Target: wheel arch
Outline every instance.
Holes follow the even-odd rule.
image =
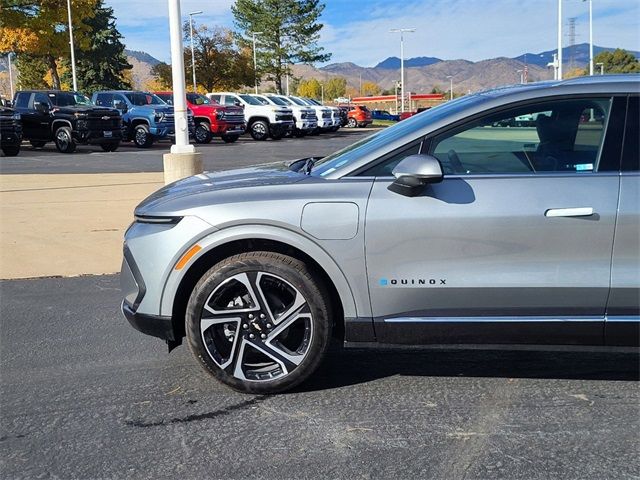
[[[257,121],[263,121],[267,123],[267,125],[270,125],[271,123],[268,117],[258,116],[252,116],[247,122],[247,128],[250,128],[252,124],[256,122]]]
[[[59,124],[65,124],[61,126],[67,126],[73,130],[73,128],[72,124],[69,120],[63,119],[56,119],[52,122],[51,126],[51,130],[53,134],[61,125]]]
[[[344,339],[344,317],[357,317],[354,297],[350,286],[341,270],[323,249],[308,240],[301,238],[297,241],[285,240],[264,233],[260,234],[231,236],[221,241],[212,243],[203,249],[185,272],[172,283],[169,277],[162,296],[161,305],[161,313],[172,317],[173,326],[177,339],[185,335],[185,311],[191,291],[205,272],[218,262],[232,255],[250,251],[267,251],[289,255],[306,263],[323,283],[329,292],[334,323],[334,333],[339,339]],[[198,245],[203,245],[204,241],[199,241]]]
[[[148,127],[150,127],[149,119],[137,117],[139,118],[134,118],[130,120],[130,121],[131,128],[135,129],[136,126],[143,124],[147,126]]]

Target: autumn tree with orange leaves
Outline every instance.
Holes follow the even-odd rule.
[[[52,88],[60,89],[61,85],[58,67],[59,58],[70,56],[67,10],[67,0],[3,0],[3,4],[0,8],[0,52],[14,52],[19,55],[22,53],[41,58],[47,66],[51,78]],[[78,49],[85,47],[88,41],[87,35],[89,28],[82,20],[94,17],[97,0],[71,0],[74,41],[74,45]]]

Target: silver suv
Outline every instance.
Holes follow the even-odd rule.
[[[540,344],[620,346],[638,344],[640,315],[639,75],[595,77],[515,86],[469,95],[419,114],[326,157],[191,177],[166,186],[143,201],[135,210],[135,220],[125,235],[122,277],[124,295],[123,312],[136,329],[166,340],[171,350],[185,338],[197,361],[213,376],[237,390],[247,392],[279,392],[299,384],[317,368],[333,335],[349,344]],[[536,120],[531,126],[513,121],[526,116]]]

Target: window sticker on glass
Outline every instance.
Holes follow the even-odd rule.
[[[575,165],[576,171],[592,171],[594,167],[595,166],[591,163],[587,164],[577,164]]]

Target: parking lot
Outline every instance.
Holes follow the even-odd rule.
[[[572,479],[639,478],[640,392],[638,388],[640,358],[637,353],[426,349],[341,350],[337,347],[311,380],[292,392],[274,396],[238,395],[206,376],[184,345],[169,354],[162,341],[136,333],[119,313],[120,294],[117,274],[9,280],[0,281],[0,471],[2,478],[118,479],[123,478],[297,478],[439,478]],[[116,196],[118,185],[111,178],[147,178],[154,189],[162,168],[162,154],[170,148],[165,142],[145,151],[126,145],[113,154],[85,146],[70,155],[58,154],[51,145],[40,151],[27,146],[18,157],[0,159],[0,176],[12,180],[2,183],[2,224],[19,229],[25,242],[37,235],[52,237],[45,216],[63,214],[85,200],[91,186],[74,187],[59,178],[94,178],[97,186],[110,189],[77,215],[89,215],[114,208],[107,198]],[[373,129],[355,129],[314,137],[263,142],[244,139],[230,145],[217,141],[200,147],[207,171],[265,162],[324,155],[360,139]],[[58,188],[77,193],[41,210],[42,218],[17,217],[9,222],[10,209],[53,198]],[[117,250],[124,225],[117,224],[102,239]],[[83,254],[70,235],[55,255]],[[12,232],[5,229],[0,239],[2,250],[18,252]],[[11,181],[28,183],[30,177],[51,181],[50,187],[21,187]],[[14,263],[27,262],[38,253],[12,253]],[[43,246],[40,266],[56,262]],[[126,195],[143,192],[131,179]],[[9,259],[3,256],[3,273]]]

